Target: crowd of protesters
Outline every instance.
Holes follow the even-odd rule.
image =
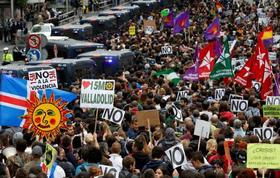
[[[264,12],[270,17],[270,23],[275,34],[279,33],[279,9],[275,1],[265,1],[264,6],[261,2],[251,4],[241,1],[235,2],[225,1],[223,11],[232,10],[232,15],[218,14],[215,10],[215,3],[211,1],[181,1],[177,0],[170,9],[177,13],[187,9],[190,13],[191,24],[186,34],[182,33],[173,34],[171,29],[162,27],[162,18],[159,13],[161,9],[157,9],[149,14],[143,14],[136,17],[120,29],[119,33],[96,36],[92,41],[104,43],[107,48],[115,50],[130,49],[136,53],[135,66],[123,71],[115,77],[107,76],[106,79],[115,79],[115,107],[125,110],[125,115],[121,126],[104,120],[100,117],[103,112],[99,111],[97,129],[95,133],[95,110],[79,108],[79,98],[68,106],[73,110],[73,117],[68,123],[68,129],[63,131],[52,144],[57,151],[56,167],[46,175],[40,168],[40,164],[45,148],[44,144],[33,139],[28,131],[15,128],[2,129],[0,136],[3,163],[0,164],[0,177],[33,178],[49,177],[60,178],[64,177],[87,178],[98,176],[105,178],[115,177],[111,174],[102,175],[99,164],[111,166],[120,171],[119,178],[126,178],[139,177],[148,178],[178,177],[183,178],[222,178],[226,177],[249,178],[261,177],[263,170],[266,178],[280,178],[280,170],[258,169],[246,168],[247,143],[261,143],[280,144],[280,119],[263,117],[262,110],[263,101],[259,99],[259,94],[254,88],[247,90],[233,83],[225,84],[223,80],[210,82],[206,80],[195,82],[181,80],[177,86],[162,76],[157,77],[153,74],[157,71],[172,68],[182,77],[186,69],[192,65],[196,42],[202,47],[206,42],[203,37],[203,31],[216,15],[220,17],[222,28],[222,33],[230,39],[237,39],[238,41],[232,53],[232,58],[250,57],[258,35],[263,26],[258,25],[257,8],[262,7]],[[147,128],[138,126],[135,116],[136,112],[143,110],[159,110],[161,125],[151,128],[151,140]],[[174,170],[171,163],[166,155],[165,151],[178,143],[182,143],[188,163]],[[249,107],[246,112],[234,113],[230,111],[228,100],[230,94],[242,95],[244,99],[248,100]],[[198,143],[199,137],[194,135],[195,122],[200,119],[211,122],[211,130],[210,137],[202,139],[198,151]],[[260,140],[253,132],[253,128],[262,127],[273,127],[274,133],[272,140]],[[142,19],[152,18],[157,21],[157,30],[152,35],[146,35],[142,29]],[[179,122],[173,118],[172,102],[181,109],[184,121]],[[173,55],[159,55],[162,45],[167,43],[173,47]],[[213,99],[215,88],[225,88],[225,96],[219,101]],[[80,96],[80,79],[68,89]],[[177,92],[189,89],[188,97],[176,101]],[[128,27],[132,24],[136,25],[137,33],[134,37],[129,36]],[[229,142],[231,160],[226,156],[224,144],[225,140]],[[278,64],[273,67],[274,72],[279,72]],[[274,51],[279,55],[279,48],[270,48]]]

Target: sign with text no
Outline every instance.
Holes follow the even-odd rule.
[[[111,122],[121,125],[123,119],[125,114],[125,111],[117,108],[115,107],[113,108],[106,108],[103,113],[102,116],[102,118],[110,121]]]
[[[172,163],[174,169],[187,163],[187,161],[184,150],[183,145],[180,143],[172,147],[165,151],[165,152],[169,159]]]
[[[230,105],[231,103],[231,111],[234,112],[243,112],[247,111],[248,107],[248,101],[246,100],[232,99]]]
[[[56,71],[55,69],[51,69],[47,70],[33,71],[28,73],[29,83],[30,89],[33,91],[48,89],[53,88],[58,88],[57,80],[57,76]]]

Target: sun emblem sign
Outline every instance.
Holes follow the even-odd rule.
[[[53,141],[60,132],[60,129],[67,129],[67,119],[66,115],[70,113],[71,113],[71,111],[65,108],[68,103],[61,100],[63,99],[60,98],[56,100],[55,99],[53,92],[48,100],[45,94],[43,94],[41,101],[35,94],[35,98],[34,101],[27,100],[29,104],[29,108],[27,110],[27,114],[21,117],[26,120],[25,121],[23,127],[29,129],[32,133],[33,131],[33,138],[37,135],[39,136],[39,140],[42,140],[44,138],[49,141]]]

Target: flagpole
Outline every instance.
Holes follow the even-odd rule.
[[[279,92],[279,86],[277,81],[276,83],[276,79],[274,74],[273,73],[272,71],[272,75],[277,89],[278,94]]]
[[[185,41],[187,41],[186,30],[184,27],[184,33]]]

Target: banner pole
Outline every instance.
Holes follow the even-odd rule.
[[[197,151],[201,150],[200,149],[201,141],[204,128],[205,127],[202,127],[200,136],[199,137],[198,147]]]
[[[96,111],[95,124],[94,129],[94,133],[96,133],[97,124],[98,116],[98,111],[99,111],[97,107]]]
[[[151,128],[150,125],[150,119],[148,117],[148,129],[150,142],[152,142]]]

